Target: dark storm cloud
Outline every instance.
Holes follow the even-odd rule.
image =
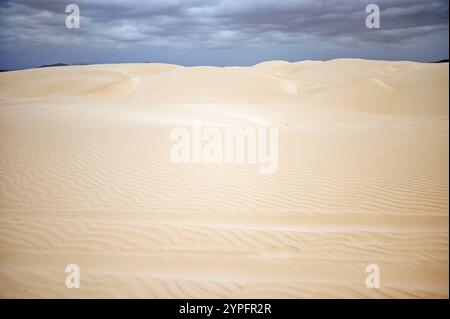
[[[300,0],[296,1],[266,0],[187,0],[155,0],[145,1],[89,0],[71,1],[81,8],[81,29],[65,29],[65,7],[69,2],[53,0],[0,1],[0,58],[12,59],[15,51],[22,50],[17,58],[26,50],[47,50],[45,54],[49,55],[52,47],[57,48],[54,59],[64,47],[82,55],[86,51],[98,60],[105,51],[124,50],[121,56],[137,57],[144,51],[152,52],[155,48],[165,49],[170,56],[171,50],[182,52],[202,48],[205,52],[219,56],[225,52],[258,48],[262,51],[275,51],[275,46],[284,47],[286,51],[272,54],[291,59],[323,57],[337,57],[349,54],[349,45],[355,49],[355,56],[366,56],[374,58],[377,52],[384,52],[380,58],[386,58],[389,50],[397,52],[392,58],[398,58],[402,51],[416,50],[419,59],[429,59],[443,54],[448,56],[448,0],[401,0],[361,1],[357,0],[337,1]],[[381,9],[381,29],[366,29],[365,24],[365,6],[370,3],[377,3]],[[267,58],[264,54],[253,56],[255,62]],[[311,56],[301,55],[296,51],[308,49]],[[438,45],[435,51],[422,47]],[[234,59],[239,63],[239,56]]]

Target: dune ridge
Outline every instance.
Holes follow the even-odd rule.
[[[403,61],[371,61],[355,59],[339,59],[328,61],[268,61],[249,67],[187,67],[164,64],[119,64],[57,67],[0,73],[0,296],[6,298],[78,297],[146,298],[448,298],[449,125],[448,118],[448,63],[432,64]],[[205,125],[263,125],[280,128],[279,171],[273,175],[259,175],[254,165],[174,164],[169,160],[170,133],[173,128],[192,125],[192,120],[202,120]],[[65,265],[76,263],[81,267],[81,289],[65,288]],[[377,263],[381,270],[381,289],[367,289],[365,265]]]

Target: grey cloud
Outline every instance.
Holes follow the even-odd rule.
[[[116,49],[141,50],[150,47],[182,50],[187,48],[222,49],[238,49],[244,47],[277,45],[312,46],[327,42],[327,47],[334,46],[336,57],[349,50],[346,46],[350,43],[359,48],[369,47],[375,45],[394,48],[404,43],[420,45],[424,39],[440,37],[447,45],[446,51],[448,56],[448,40],[443,38],[448,35],[448,0],[396,0],[366,1],[354,0],[342,1],[330,0],[326,1],[308,0],[291,1],[269,0],[187,0],[154,0],[150,1],[86,0],[72,1],[80,6],[82,27],[77,30],[69,30],[64,27],[66,2],[54,0],[18,0],[0,2],[0,47],[6,57],[17,48],[47,46],[66,46],[82,51],[82,46]],[[381,8],[381,30],[369,30],[365,28],[366,4],[376,2]],[[445,51],[441,46],[440,52]]]

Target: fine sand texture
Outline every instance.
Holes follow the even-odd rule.
[[[186,67],[162,64],[121,64],[55,67],[0,73],[0,297],[7,298],[350,298],[449,298],[449,116],[449,64],[338,59],[329,61],[267,62],[249,67]],[[273,175],[260,175],[256,164],[175,164],[170,159],[170,132],[177,127],[191,128],[194,119],[211,126],[266,126],[279,128],[279,168]],[[78,264],[81,271],[80,288],[66,289],[67,264]],[[366,287],[366,265],[377,264],[380,270],[380,289]]]

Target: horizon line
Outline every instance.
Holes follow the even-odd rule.
[[[203,64],[195,65],[186,65],[174,63],[162,62],[155,61],[131,62],[117,62],[85,63],[72,63],[58,62],[50,64],[45,64],[37,66],[31,67],[18,68],[10,69],[0,69],[0,72],[6,72],[28,70],[53,67],[76,66],[101,65],[120,64],[161,64],[174,65],[184,67],[214,67],[218,68],[237,67],[251,67],[262,63],[271,62],[284,62],[289,63],[308,62],[306,61],[315,62],[327,62],[337,60],[354,60],[377,61],[402,62],[429,63],[448,63],[450,58],[446,58],[433,61],[423,61],[403,59],[385,60],[387,59],[372,59],[343,57],[341,58],[335,58],[322,60],[320,59],[314,60],[310,59],[306,59],[294,61],[284,60],[283,59],[265,60],[249,65],[201,65]]]

